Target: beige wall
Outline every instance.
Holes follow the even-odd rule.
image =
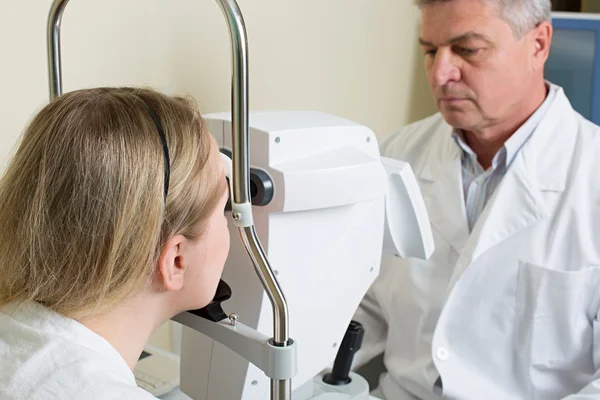
[[[367,125],[380,137],[391,133],[403,124],[430,114],[433,109],[421,67],[421,55],[416,44],[418,35],[418,11],[409,0],[238,0],[246,21],[249,40],[250,109],[310,109],[336,114]],[[150,85],[172,93],[190,93],[200,101],[203,113],[229,110],[230,76],[229,38],[224,19],[214,0],[70,0],[63,19],[63,50],[64,90],[103,85]],[[4,168],[10,151],[27,121],[47,100],[46,19],[51,0],[0,0],[0,121],[0,170]],[[154,342],[169,347],[170,329],[164,328],[155,335]]]
[[[583,5],[583,11],[585,12],[600,13],[600,1],[598,0],[584,0]]]

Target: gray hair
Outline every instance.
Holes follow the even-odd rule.
[[[479,0],[495,3],[500,7],[502,17],[512,28],[515,34],[519,38],[523,36],[530,30],[542,22],[551,20],[551,0]],[[444,2],[453,0],[415,0],[417,6],[421,7],[431,4]]]

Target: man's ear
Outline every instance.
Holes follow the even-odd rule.
[[[537,69],[543,68],[549,56],[552,38],[553,31],[553,27],[549,21],[544,21],[534,28],[532,32],[531,31],[534,47],[533,52],[535,67]]]
[[[157,265],[157,276],[161,283],[163,288],[168,291],[177,291],[183,288],[184,281],[185,267],[182,262],[182,248],[185,238],[181,235],[176,235],[168,241],[163,247],[160,254]]]

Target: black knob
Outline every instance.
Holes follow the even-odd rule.
[[[355,321],[351,321],[342,341],[342,342],[335,359],[332,371],[324,377],[324,382],[331,385],[345,385],[351,382],[349,375],[354,357],[355,353],[360,349],[364,336],[364,329],[362,325]]]
[[[254,206],[265,206],[270,203],[274,196],[274,189],[273,182],[267,172],[256,168],[250,168],[250,186],[251,204]],[[220,152],[231,158],[233,153],[229,150],[221,147]],[[225,211],[232,211],[231,200],[231,196],[225,207]]]

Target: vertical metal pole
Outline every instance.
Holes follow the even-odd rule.
[[[48,61],[49,83],[49,91],[50,101],[62,94],[62,81],[61,60],[60,37],[61,21],[64,10],[69,0],[55,0],[52,4],[47,23],[47,49]]]
[[[248,112],[248,69],[247,38],[244,21],[240,10],[235,0],[217,0],[227,20],[231,41],[232,63],[232,112],[233,198],[236,203],[245,203],[251,200],[249,185]],[[256,271],[273,307],[274,329],[274,344],[280,346],[288,346],[289,338],[289,327],[287,302],[270,266],[253,225],[248,227],[240,228],[240,235],[248,253],[253,262]],[[291,380],[271,380],[271,400],[291,400]]]

